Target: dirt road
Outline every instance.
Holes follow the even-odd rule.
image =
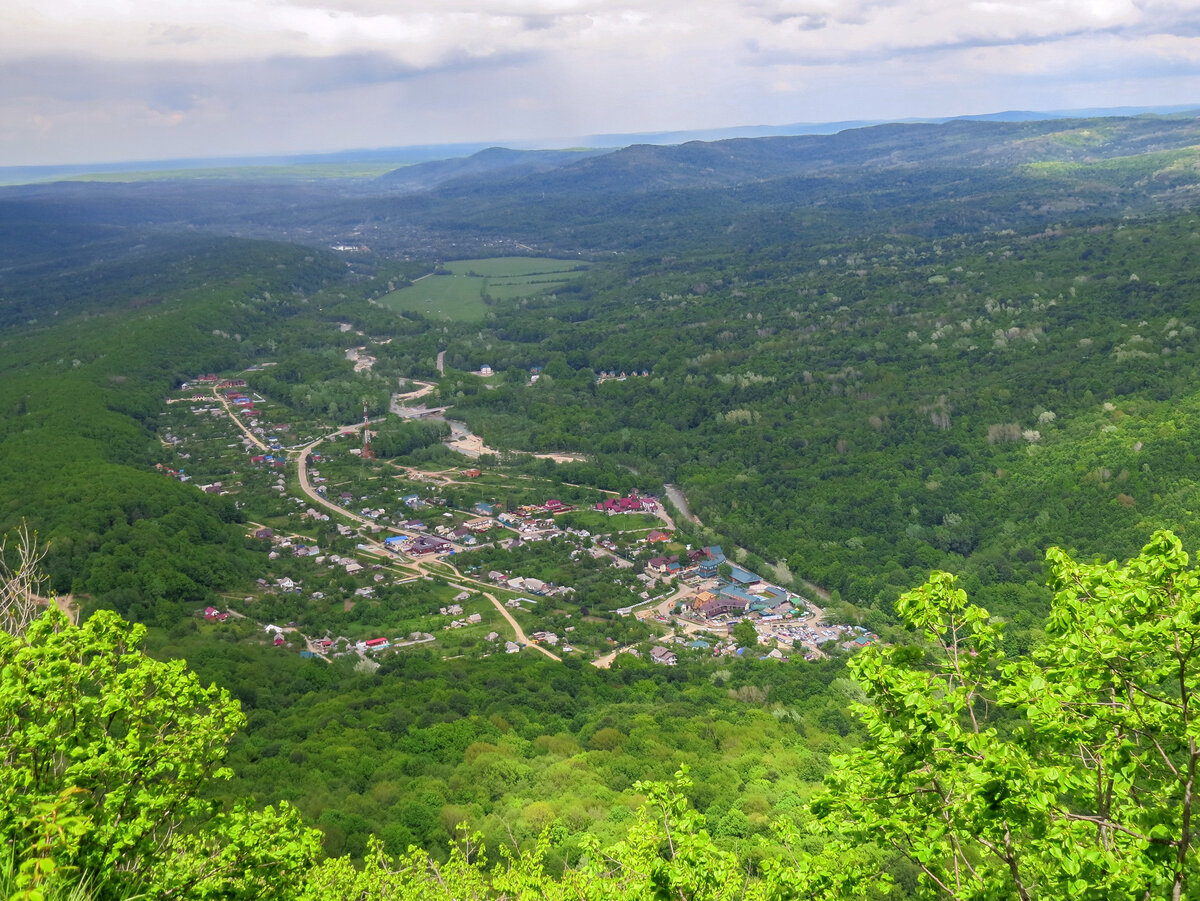
[[[251,432],[249,428],[236,414],[226,396],[221,393],[215,386],[212,390],[215,398],[220,401],[229,416],[244,434],[256,445],[264,451],[269,450],[268,445],[261,440]]]
[[[528,637],[520,625],[505,606],[492,594],[486,591],[482,591],[475,587],[482,595],[490,600],[497,610],[511,626],[515,634],[517,642],[542,653],[549,658],[561,663],[561,658]],[[454,583],[450,583],[452,587],[462,590],[470,590],[475,586]]]

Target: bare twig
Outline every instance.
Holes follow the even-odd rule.
[[[38,567],[46,552],[38,548],[36,533],[30,530],[27,523],[23,521],[13,535],[6,535],[0,539],[0,629],[14,636],[23,635],[27,628],[38,617],[38,602],[45,579]],[[13,538],[13,547],[8,545]]]

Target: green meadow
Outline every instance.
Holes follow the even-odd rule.
[[[453,261],[443,266],[447,273],[427,276],[407,287],[379,298],[379,302],[399,312],[416,312],[428,317],[456,321],[481,321],[488,310],[484,298],[503,300],[554,293],[579,273],[587,264],[574,261],[542,258],[506,257],[501,258]]]

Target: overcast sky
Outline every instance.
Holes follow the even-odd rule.
[[[578,0],[4,0],[0,7],[0,166],[318,151],[453,142],[496,142],[741,125],[943,116],[1008,110],[1200,103],[1200,0]]]

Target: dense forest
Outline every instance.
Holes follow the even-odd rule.
[[[0,533],[28,524],[43,551],[41,592],[74,599],[85,623],[114,614],[148,627],[145,645],[160,660],[179,659],[241,706],[245,727],[228,731],[231,779],[202,786],[200,797],[229,811],[286,801],[333,857],[404,856],[412,845],[449,868],[460,823],[489,849],[538,847],[547,873],[587,866],[592,841],[618,844],[644,824],[638,809],[686,766],[681,796],[706,824],[709,852],[766,881],[786,845],[781,824],[818,812],[842,824],[808,843],[815,852],[850,836],[902,893],[920,893],[947,874],[886,837],[901,825],[877,821],[879,846],[860,841],[873,821],[854,805],[811,807],[824,782],[848,797],[880,773],[844,763],[879,743],[895,686],[866,663],[881,654],[908,676],[954,680],[939,666],[968,652],[941,646],[909,594],[935,570],[952,572],[994,630],[979,639],[996,669],[972,682],[1005,739],[1024,729],[1016,668],[1064,642],[1065,560],[1132,559],[1161,527],[1196,549],[1199,308],[1192,271],[1200,249],[1194,119],[1151,118],[888,127],[826,136],[626,150],[540,164],[519,155],[350,186],[259,183],[243,192],[200,182],[30,186],[0,191]],[[266,545],[247,538],[248,521],[284,506],[246,472],[241,495],[208,494],[162,470],[182,466],[198,480],[221,474],[201,457],[180,463],[166,419],[168,395],[201,373],[237,374],[294,422],[294,443],[373,417],[375,454],[405,467],[462,467],[471,462],[444,447],[449,424],[400,422],[387,414],[393,395],[415,378],[434,384],[428,399],[498,452],[481,465],[559,484],[562,498],[678,486],[697,520],[677,515],[681,543],[725,546],[737,561],[823,600],[829,617],[870,628],[886,646],[860,658],[835,650],[818,661],[690,658],[670,669],[624,655],[609,669],[518,654],[455,660],[419,647],[384,658],[378,669],[272,653],[246,622],[197,622],[195,610],[245,594],[271,569]],[[519,247],[592,264],[551,294],[485,300],[477,319],[398,313],[378,300],[452,260]],[[514,559],[546,581],[574,582],[597,634],[630,635],[613,613],[628,585],[556,544],[539,551],[486,548],[460,558],[483,572]],[[1144,871],[1122,859],[1075,862],[1094,897],[1143,883]],[[380,595],[382,604],[434,603],[445,582]],[[372,249],[339,254],[328,247],[352,233]],[[1082,774],[1055,790],[1079,810]],[[346,352],[353,343],[369,348],[373,365],[358,368]],[[566,451],[583,459],[559,464],[524,454]],[[334,625],[352,621],[350,608],[319,613]],[[464,507],[491,495],[460,485]],[[303,617],[281,601],[262,615]],[[340,540],[333,524],[319,527],[322,544]],[[1172,544],[1154,550],[1181,572]],[[1058,897],[1043,869],[1040,897]],[[958,595],[929,589],[950,610]],[[347,483],[372,481],[347,465]],[[949,718],[970,720],[971,699]]]

